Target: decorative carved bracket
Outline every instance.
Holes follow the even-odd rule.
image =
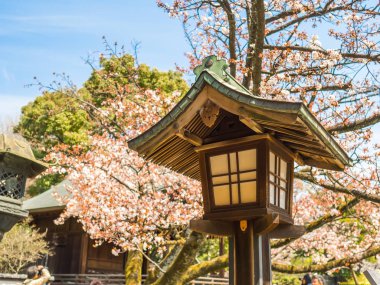
[[[211,128],[215,123],[217,119],[220,112],[220,107],[211,101],[209,99],[203,106],[200,110],[199,113],[202,120],[202,121],[206,126]]]

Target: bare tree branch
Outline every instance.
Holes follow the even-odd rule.
[[[317,49],[308,47],[296,46],[282,46],[268,45],[264,45],[264,49],[273,50],[285,50],[292,51],[313,52],[318,52],[324,55],[329,55],[329,51],[328,51],[321,49]],[[358,59],[366,59],[377,62],[380,62],[380,54],[373,55],[369,54],[351,53],[340,53],[341,56],[345,58]]]
[[[365,259],[370,257],[375,256],[380,253],[380,246],[367,249],[360,254],[355,255],[354,257],[346,258],[335,260],[330,261],[324,264],[316,265],[305,265],[297,266],[274,263],[272,264],[272,268],[274,271],[286,273],[294,273],[317,272],[324,272],[330,270],[334,268],[346,266],[357,263]]]
[[[327,224],[332,222],[339,217],[343,216],[342,215],[360,202],[360,199],[356,198],[354,198],[345,204],[342,205],[336,209],[340,212],[337,214],[331,214],[329,213],[324,215],[316,220],[311,222],[306,226],[306,230],[305,233],[308,233],[313,231]],[[278,248],[288,244],[294,240],[289,238],[287,239],[283,239],[273,244],[272,243],[272,248]]]
[[[362,129],[366,127],[372,126],[380,122],[380,114],[378,113],[363,119],[353,121],[346,123],[342,123],[329,128],[328,129],[329,132],[333,132],[338,134],[353,131]]]
[[[380,247],[372,247],[365,250],[362,253],[350,258],[344,258],[330,261],[326,263],[318,265],[303,265],[299,266],[278,263],[276,262],[272,263],[272,270],[277,272],[290,273],[322,272],[325,272],[334,268],[348,266],[352,264],[356,264],[362,260],[370,257],[375,256],[380,253]],[[205,262],[201,263],[190,267],[186,274],[186,282],[190,281],[200,276],[198,272],[204,273],[209,272],[216,271],[224,268],[228,266],[228,255],[224,255]]]
[[[376,203],[380,203],[380,196],[366,193],[358,190],[346,188],[330,184],[325,183],[321,183],[315,180],[312,176],[302,173],[296,172],[298,173],[294,173],[294,177],[314,184],[325,188],[326,189],[336,192],[341,193],[348,194],[364,200],[369,201]]]

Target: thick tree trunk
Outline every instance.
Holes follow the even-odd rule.
[[[230,55],[229,61],[230,74],[234,77],[236,77],[237,68],[236,63],[237,58],[236,47],[236,21],[235,16],[232,9],[231,8],[229,1],[225,0],[218,0],[218,2],[226,13],[228,21],[229,32],[228,39],[228,47]]]
[[[253,57],[252,75],[252,79],[253,83],[252,90],[253,94],[259,96],[260,94],[260,89],[262,70],[262,64],[263,50],[265,35],[265,15],[264,0],[255,0],[253,1],[255,16],[256,31],[255,42],[255,49]]]
[[[213,259],[209,261],[205,261],[198,264],[193,265],[190,267],[188,269],[182,278],[183,282],[185,283],[195,279],[199,277],[204,276],[212,272],[213,272],[226,268],[228,265],[228,255],[224,255]]]
[[[134,251],[129,251],[125,268],[125,273],[126,285],[141,285],[142,279],[142,272],[143,256],[141,252],[137,250],[132,250]]]
[[[248,33],[249,37],[248,39],[247,54],[246,58],[245,67],[246,71],[244,75],[242,85],[248,89],[250,89],[250,85],[252,80],[252,72],[253,58],[253,54],[255,50],[256,32],[256,28],[257,28],[256,24],[255,15],[255,9],[253,4],[249,5],[247,5],[246,10],[247,21]]]
[[[188,271],[189,267],[195,263],[195,256],[203,242],[204,237],[201,233],[192,232],[175,260],[165,273],[155,282],[154,281],[153,285],[180,285],[184,284],[184,274]]]
[[[159,271],[155,265],[153,263],[149,262],[148,261],[147,277],[144,283],[144,285],[148,285],[151,284],[158,279],[159,275]]]

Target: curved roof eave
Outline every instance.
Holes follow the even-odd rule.
[[[304,104],[300,102],[275,101],[258,97],[252,94],[227,73],[227,80],[223,80],[220,76],[211,71],[204,69],[199,75],[196,81],[185,95],[173,109],[156,124],[140,135],[128,142],[129,147],[134,150],[138,151],[139,147],[143,145],[148,141],[155,138],[162,131],[176,121],[179,117],[191,104],[207,83],[212,87],[229,98],[234,100],[251,108],[256,108],[265,111],[265,110],[288,114],[293,114],[300,118],[337,158],[343,165],[350,165],[350,159],[345,152],[310,112]]]

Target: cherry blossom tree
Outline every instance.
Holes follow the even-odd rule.
[[[182,275],[195,261],[197,249],[202,245],[203,236],[189,231],[187,227],[189,220],[202,216],[202,208],[199,182],[173,172],[144,160],[128,147],[127,142],[159,120],[181,96],[187,84],[174,73],[163,73],[156,77],[161,80],[154,80],[154,74],[149,76],[149,83],[145,83],[149,67],[142,65],[136,65],[132,56],[114,53],[108,56],[100,55],[100,69],[95,69],[84,87],[91,95],[91,100],[83,100],[74,86],[66,87],[61,91],[71,98],[76,98],[92,119],[94,128],[88,132],[89,139],[77,144],[57,144],[49,153],[46,159],[54,163],[49,172],[67,175],[73,186],[68,189],[72,197],[56,197],[66,203],[66,209],[57,222],[62,224],[68,217],[74,217],[82,224],[84,229],[97,243],[107,242],[115,244],[113,254],[128,251],[128,259],[125,271],[128,284],[141,284],[142,255],[154,266],[149,279],[156,284],[167,284],[166,277],[175,280],[172,275]],[[182,258],[173,263],[179,254]]]
[[[359,262],[363,259],[380,253],[380,217],[379,160],[380,146],[374,139],[373,129],[380,120],[378,89],[379,39],[379,4],[374,1],[353,0],[323,1],[293,0],[289,1],[237,0],[174,0],[168,4],[158,1],[160,7],[183,23],[184,31],[192,50],[188,55],[191,68],[197,65],[203,57],[213,54],[229,59],[230,73],[255,95],[278,100],[298,100],[303,101],[352,157],[353,166],[341,173],[297,165],[294,210],[296,223],[306,225],[307,234],[298,240],[280,240],[272,243],[273,269],[284,272],[306,272],[310,270],[323,271]],[[115,253],[120,250],[130,250],[126,275],[134,273],[133,261],[141,262],[142,253],[154,267],[148,278],[150,284],[182,284],[197,277],[229,265],[227,256],[221,256],[206,262],[197,263],[195,257],[204,236],[186,230],[187,220],[201,215],[200,186],[195,182],[143,160],[127,147],[126,142],[159,120],[176,101],[179,92],[164,92],[162,86],[144,86],[139,79],[139,66],[127,62],[119,67],[115,65],[117,56],[101,56],[101,69],[95,69],[86,86],[94,100],[82,104],[99,126],[91,135],[89,145],[59,145],[48,158],[59,163],[52,170],[69,174],[75,188],[71,189],[74,198],[67,201],[67,209],[61,219],[71,216],[77,217],[91,237],[100,241],[109,241],[115,243]],[[290,266],[291,258],[312,256],[312,263],[304,266]]]
[[[255,95],[276,100],[293,100],[302,101],[339,142],[351,156],[354,165],[342,173],[301,166],[297,166],[295,176],[297,180],[294,209],[296,223],[306,225],[307,234],[295,241],[285,240],[274,242],[272,253],[274,269],[284,272],[306,272],[310,270],[325,271],[333,268],[356,263],[365,258],[380,253],[380,223],[379,137],[374,136],[374,131],[379,129],[380,115],[379,102],[379,26],[380,6],[377,1],[353,0],[326,1],[290,0],[175,0],[167,4],[159,0],[158,5],[171,16],[180,20],[192,51],[187,54],[192,67],[196,66],[204,56],[214,54],[229,59],[230,73]],[[301,267],[290,266],[290,259],[296,256],[312,256],[312,264]]]

